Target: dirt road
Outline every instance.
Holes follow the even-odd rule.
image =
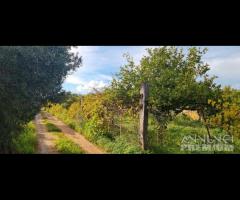
[[[50,123],[52,123],[60,129],[64,134],[66,136],[81,147],[82,150],[88,154],[104,154],[105,152],[95,145],[87,140],[85,137],[80,134],[76,132],[61,121],[55,117],[49,114],[50,113],[43,112],[44,116],[47,118]]]
[[[37,153],[40,154],[56,154],[58,153],[54,146],[54,141],[56,138],[57,137],[50,133],[49,133],[46,128],[42,121],[42,117],[41,114],[38,114],[35,118],[35,122],[37,134],[38,142]]]
[[[80,146],[83,151],[88,154],[101,154],[105,153],[105,152],[95,145],[88,141],[85,137],[80,134],[76,132],[61,121],[56,118],[48,113],[44,112],[45,113],[41,113],[46,117],[48,121],[58,127],[62,131],[64,135]],[[45,154],[52,154],[57,153],[56,149],[54,147],[54,140],[57,139],[54,135],[48,132],[45,126],[42,121],[42,117],[41,114],[38,114],[35,119],[36,129],[37,129],[38,143],[38,153]]]

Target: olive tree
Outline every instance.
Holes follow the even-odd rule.
[[[8,152],[10,149],[10,144],[11,136],[17,133],[21,129],[22,125],[31,120],[45,103],[50,100],[54,100],[62,92],[62,84],[67,74],[81,65],[81,57],[70,52],[70,46],[2,46],[0,49],[0,126],[0,152]]]

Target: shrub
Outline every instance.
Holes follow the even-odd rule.
[[[240,138],[240,91],[229,87],[224,87],[222,97],[220,103],[216,104],[215,102],[211,102],[221,109],[221,112],[210,118],[209,121],[212,126],[219,127],[223,129],[230,134]]]
[[[31,154],[36,153],[37,139],[35,127],[36,126],[32,123],[34,122],[31,122],[26,125],[25,125],[23,129],[18,136],[14,138],[12,143],[16,153],[25,154]]]

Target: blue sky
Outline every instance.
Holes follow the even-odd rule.
[[[75,92],[73,93],[85,94],[92,91],[93,87],[94,88],[100,89],[106,86],[111,82],[112,76],[118,72],[120,68],[125,62],[123,55],[125,53],[129,53],[134,59],[138,64],[142,56],[146,53],[145,49],[154,47],[152,46],[80,46],[73,49],[74,52],[78,52],[83,59],[83,63],[81,67],[75,72],[69,75],[64,82],[63,87],[65,90]],[[204,57],[204,61],[208,63],[211,69],[209,74],[218,76],[216,82],[222,85],[231,85],[232,87],[240,89],[240,46],[210,46],[208,51]],[[186,49],[189,47],[184,47],[182,48]]]

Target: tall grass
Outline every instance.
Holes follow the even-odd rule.
[[[134,121],[132,121],[127,117],[123,119],[122,120],[122,131],[120,135],[120,133],[111,132],[114,130],[110,130],[110,133],[99,133],[93,129],[94,124],[87,122],[81,122],[76,119],[70,118],[68,114],[66,109],[62,108],[58,105],[57,108],[59,107],[59,110],[55,109],[48,109],[47,111],[54,115],[65,123],[70,127],[76,131],[82,134],[90,141],[94,143],[99,146],[107,152],[111,153],[122,154],[129,154],[144,153],[141,149],[138,140],[138,134],[134,128],[133,129],[134,124],[130,123]],[[113,136],[115,137],[110,137]]]
[[[184,136],[195,135],[204,136],[202,135],[207,135],[207,131],[205,127],[201,121],[193,120],[188,117],[184,115],[178,115],[173,121],[169,123],[166,131],[162,137],[160,142],[156,144],[156,140],[152,140],[151,149],[152,153],[172,153],[176,154],[197,153],[217,153],[215,152],[197,152],[181,151],[181,143],[184,137]],[[210,131],[212,136],[218,136],[227,134],[226,132],[221,130],[218,128],[211,128]],[[152,137],[156,136],[156,134],[152,134],[153,130],[150,131]],[[220,152],[223,153],[225,152]]]
[[[31,154],[36,153],[37,141],[36,131],[35,126],[33,122],[31,122],[27,124],[16,138],[14,138],[12,144],[13,142],[13,147],[16,153],[23,154]]]
[[[69,117],[65,108],[62,112],[51,112],[67,124],[71,124],[71,127],[75,129],[77,132],[81,132],[88,139],[92,142],[98,145],[108,152],[113,153],[127,153],[154,153],[158,154],[165,153],[170,153],[179,154],[192,153],[185,151],[181,151],[181,143],[184,136],[189,135],[207,135],[207,131],[204,125],[201,121],[197,120],[193,120],[186,116],[182,114],[178,115],[174,120],[169,123],[165,132],[161,134],[158,133],[156,127],[156,123],[154,119],[150,114],[149,118],[148,141],[149,151],[142,151],[139,145],[138,127],[138,119],[133,119],[128,116],[122,116],[122,126],[121,133],[115,130],[109,129],[110,133],[102,134],[104,133],[99,133],[93,129],[94,124],[88,123],[83,123],[75,119]],[[212,135],[217,136],[222,135],[227,133],[218,128],[211,127],[210,131]],[[235,138],[235,152],[240,152],[240,142],[238,138]],[[194,153],[207,153],[205,152],[191,152]],[[215,152],[208,152],[211,153],[217,153]]]

